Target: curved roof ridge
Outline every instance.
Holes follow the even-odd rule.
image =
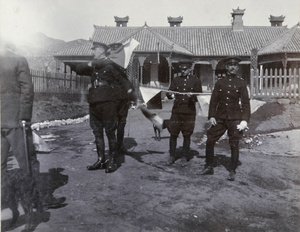
[[[284,32],[278,37],[274,39],[264,46],[259,50],[258,54],[263,54],[274,53],[274,52],[278,53],[285,52],[289,52],[287,48],[291,42],[292,44],[293,42],[293,47],[297,49],[294,51],[296,51],[300,52],[300,44],[299,39],[293,40],[293,36],[294,37],[296,33],[300,34],[300,26],[299,21],[298,23],[288,30]],[[297,42],[298,40],[298,44]]]
[[[183,49],[184,50],[188,53],[192,55],[193,53],[187,49],[187,48],[176,42],[171,40],[165,36],[156,31],[152,28],[148,26],[147,29],[162,41],[163,41],[165,45],[169,46],[171,50],[175,49],[175,51],[178,51]]]

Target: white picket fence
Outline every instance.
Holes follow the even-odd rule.
[[[252,99],[255,98],[299,98],[299,93],[300,79],[299,77],[300,69],[278,69],[267,69],[262,71],[256,70],[251,69],[250,88],[250,95]]]

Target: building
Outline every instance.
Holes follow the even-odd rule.
[[[128,75],[136,87],[147,85],[148,86],[162,88],[167,88],[171,82],[172,78],[178,74],[178,61],[183,58],[191,58],[194,62],[194,74],[200,78],[203,84],[205,90],[210,91],[219,75],[220,77],[225,71],[222,60],[228,56],[238,56],[242,59],[241,66],[239,75],[250,84],[250,68],[257,68],[261,65],[266,65],[269,67],[287,67],[291,65],[299,67],[300,51],[300,43],[299,24],[290,29],[282,25],[285,16],[270,16],[270,26],[245,26],[243,22],[243,16],[246,10],[237,8],[231,13],[232,17],[232,25],[228,26],[181,26],[184,17],[167,17],[170,27],[151,27],[146,23],[140,27],[128,27],[129,17],[127,16],[123,18],[115,17],[116,27],[100,26],[94,25],[94,31],[90,41],[81,46],[66,50],[59,53],[54,56],[56,60],[65,64],[65,71],[68,66],[72,73],[78,63],[86,62],[92,58],[91,53],[92,40],[109,44],[115,42],[123,42],[132,37],[140,43],[134,51],[130,65],[127,69]],[[292,47],[291,51],[279,46],[278,43],[288,44]]]

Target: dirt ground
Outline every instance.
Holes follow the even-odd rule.
[[[178,138],[178,158],[173,166],[165,166],[168,156],[168,131],[164,130],[160,141],[155,140],[152,125],[137,108],[130,110],[125,135],[125,146],[128,150],[125,160],[115,173],[106,174],[104,170],[87,171],[86,166],[93,163],[96,159],[94,139],[87,120],[83,122],[69,125],[55,126],[41,129],[35,132],[42,136],[47,135],[53,139],[47,139],[47,143],[52,150],[50,153],[41,153],[37,155],[41,163],[41,172],[52,177],[55,196],[67,198],[65,207],[48,210],[41,215],[35,214],[36,227],[34,231],[43,232],[75,232],[79,231],[90,232],[169,232],[199,232],[271,232],[286,231],[293,232],[300,231],[300,147],[299,143],[300,133],[300,105],[296,103],[282,105],[275,102],[269,102],[257,110],[252,116],[249,128],[241,142],[240,158],[241,164],[238,168],[235,182],[227,181],[228,172],[227,168],[230,157],[228,141],[226,136],[216,145],[215,152],[216,159],[214,176],[200,176],[199,174],[205,163],[205,133],[208,126],[206,115],[198,115],[195,131],[193,135],[190,154],[192,158],[188,163],[179,157],[182,144],[182,137]],[[163,102],[163,110],[153,110],[163,118],[169,118],[172,102]],[[24,217],[21,217],[13,231],[21,231],[24,227]],[[2,215],[2,223],[6,223],[11,218],[7,209]],[[53,113],[58,111],[55,107],[47,110]],[[47,116],[36,109],[36,114]],[[41,121],[46,118],[35,118]]]

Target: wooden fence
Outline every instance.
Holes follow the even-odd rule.
[[[300,79],[299,77],[300,69],[279,69],[260,70],[255,70],[251,69],[250,88],[250,94],[252,99],[255,98],[299,98],[299,93]]]
[[[267,70],[261,71],[251,69],[250,88],[250,95],[252,99],[255,98],[300,98],[299,96],[300,76],[299,78],[300,69],[286,69],[282,70],[282,69]],[[34,85],[34,91],[38,93],[82,94],[87,93],[90,85],[90,77],[86,76],[75,75],[60,73],[54,73],[46,72],[38,70],[31,70],[32,77]]]
[[[38,93],[61,93],[76,94],[80,94],[84,93],[88,91],[88,87],[90,83],[90,77],[84,76],[75,75],[60,73],[54,73],[46,72],[38,70],[31,70],[31,73],[33,81],[34,87],[34,91]]]

